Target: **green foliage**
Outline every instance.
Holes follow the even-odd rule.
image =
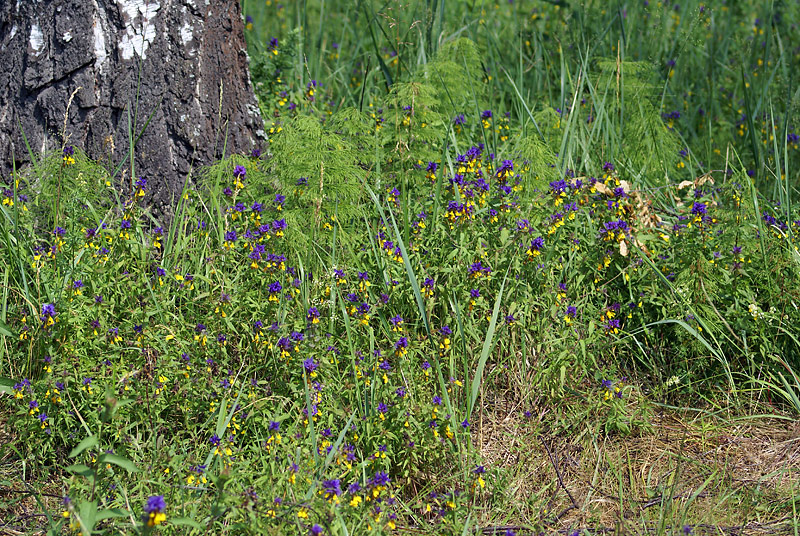
[[[552,181],[558,179],[558,169],[554,166],[558,159],[557,158],[554,151],[537,136],[528,135],[524,137],[520,136],[513,147],[512,154],[521,158],[525,161],[529,162],[529,167],[535,171],[535,181],[530,185],[535,189],[540,190],[544,188]]]
[[[282,73],[289,71],[293,65],[296,54],[300,34],[299,30],[294,30],[279,44],[267,42],[260,42],[254,45],[250,53],[251,57],[250,67],[252,80],[256,96],[263,115],[267,117],[280,99],[279,90],[283,86]]]
[[[673,407],[691,407],[693,416],[765,413],[791,420],[798,411],[798,215],[794,194],[799,139],[790,135],[796,98],[786,91],[797,60],[789,51],[786,22],[758,11],[769,25],[746,21],[738,3],[714,10],[714,20],[697,3],[628,5],[625,12],[603,2],[463,4],[247,3],[253,77],[271,142],[262,154],[232,156],[198,171],[181,194],[172,222],[157,222],[143,205],[148,184],[124,170],[125,185],[79,151],[49,155],[6,181],[0,206],[0,424],[9,436],[0,454],[35,487],[71,500],[57,505],[33,491],[51,533],[385,534],[407,529],[432,534],[490,531],[507,520],[538,533],[570,520],[633,519],[667,533],[668,504],[678,503],[682,492],[649,482],[633,500],[603,486],[601,460],[581,474],[587,451],[627,457],[616,476],[621,490],[630,480],[632,462],[617,446],[662,434],[656,419]],[[740,500],[726,457],[719,477],[726,515],[792,517],[792,490],[776,484],[774,497]],[[712,474],[684,501],[672,527],[721,518],[692,509]],[[531,474],[531,459],[550,460],[559,476]],[[615,500],[582,500],[600,490]],[[564,442],[568,455],[558,456],[552,446]]]
[[[680,139],[673,129],[663,123],[658,107],[661,93],[655,83],[655,71],[652,64],[644,62],[616,62],[606,59],[600,59],[596,62],[598,73],[594,82],[597,99],[601,99],[604,118],[608,121],[607,129],[618,134],[618,145],[617,152],[619,160],[630,169],[631,174],[638,177],[648,177],[642,181],[649,185],[662,185],[678,161],[678,154],[682,147]]]
[[[463,112],[486,102],[486,93],[487,89],[481,69],[480,55],[475,43],[469,39],[460,37],[441,46],[432,60],[421,65],[417,74],[416,78],[429,84],[435,88],[440,109],[446,118],[450,119]]]
[[[433,160],[437,155],[434,144],[440,140],[445,119],[438,111],[440,100],[434,85],[420,82],[397,82],[392,87],[386,101],[388,105],[387,116],[387,125],[381,129],[383,146],[393,162],[408,165],[409,162]]]
[[[302,241],[304,236],[308,236],[309,227],[318,228],[322,222],[337,214],[340,219],[352,219],[360,214],[358,207],[363,194],[360,181],[368,170],[358,164],[362,161],[362,151],[369,142],[370,132],[361,130],[365,143],[360,145],[361,138],[356,138],[357,131],[349,130],[344,134],[337,133],[334,129],[337,124],[348,119],[345,113],[330,123],[322,124],[314,117],[300,116],[285,125],[283,129],[275,138],[271,147],[274,156],[271,162],[273,172],[282,185],[282,192],[297,192],[297,207],[286,211],[287,222],[291,228],[302,230],[293,239]],[[348,114],[363,124],[363,115]],[[305,177],[306,183],[301,186],[297,181]]]

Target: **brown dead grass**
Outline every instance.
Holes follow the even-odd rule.
[[[32,475],[29,468],[25,467],[10,449],[0,449],[0,509],[0,536],[32,535],[46,533],[41,527],[47,524],[46,516],[42,513],[42,509],[36,499],[32,494],[33,488],[29,488],[25,483],[33,479],[36,483],[35,487],[39,500],[52,512],[59,511],[62,496],[58,492],[58,482],[52,481],[46,485],[47,491],[41,491],[41,482],[48,480],[45,475]],[[15,439],[5,424],[4,419],[0,417],[0,445],[12,445]]]
[[[514,525],[561,531],[582,528],[628,533],[679,533],[684,523],[695,527],[694,532],[757,534],[795,531],[788,520],[794,518],[792,502],[800,500],[800,423],[780,419],[758,418],[742,420],[662,410],[654,413],[650,430],[627,436],[605,436],[599,433],[560,433],[549,436],[546,431],[557,412],[554,408],[544,408],[527,418],[520,407],[495,390],[484,400],[474,439],[487,469],[499,470],[503,501],[507,501],[506,519],[487,512],[480,526]]]

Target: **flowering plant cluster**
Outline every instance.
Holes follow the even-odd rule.
[[[130,174],[125,180],[69,144],[3,181],[0,226],[8,285],[1,323],[0,406],[16,452],[38,474],[51,473],[64,497],[54,528],[89,534],[124,526],[145,533],[186,528],[259,534],[386,534],[407,529],[460,534],[505,497],[504,467],[488,462],[489,417],[508,396],[509,419],[529,419],[559,406],[572,418],[558,430],[621,436],[650,430],[651,401],[684,396],[704,399],[721,386],[734,392],[747,369],[783,382],[771,394],[782,408],[794,404],[783,373],[795,367],[800,277],[797,273],[800,213],[786,194],[767,195],[749,166],[709,167],[676,143],[709,124],[687,110],[695,96],[660,112],[647,94],[650,72],[641,65],[599,60],[592,84],[618,87],[617,101],[638,103],[630,124],[612,123],[623,114],[589,86],[574,87],[575,102],[529,110],[512,76],[502,99],[488,98],[498,76],[471,40],[453,38],[414,71],[399,43],[380,49],[379,71],[355,61],[344,69],[348,43],[322,40],[318,66],[294,58],[305,37],[296,31],[258,43],[252,70],[270,144],[199,170],[197,183],[188,181],[170,218],[159,218],[147,208],[156,178]],[[526,32],[564,30],[561,11],[536,8],[520,24]],[[737,116],[731,136],[774,136],[775,119]],[[544,498],[529,525],[545,527],[554,498]],[[783,167],[797,160],[798,137],[787,131]],[[265,8],[285,25],[286,7],[268,0]],[[253,13],[246,18],[247,32],[259,33],[265,19]],[[610,82],[622,68],[631,70],[624,89]],[[672,81],[684,67],[673,60],[663,78]],[[778,161],[774,151],[759,153],[758,162]],[[520,57],[534,53],[535,45],[525,40]],[[386,87],[364,85],[382,75]],[[719,163],[715,141],[708,157]],[[637,7],[629,17],[650,15]]]

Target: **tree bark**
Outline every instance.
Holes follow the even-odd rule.
[[[18,167],[30,159],[22,136],[23,132],[35,154],[58,148],[65,144],[83,148],[91,158],[118,163],[127,157],[129,146],[129,119],[135,136],[152,113],[152,118],[135,147],[136,175],[147,177],[151,204],[156,212],[167,215],[191,168],[206,164],[232,152],[249,152],[267,139],[250,80],[239,0],[0,0],[0,132],[0,171],[7,178],[12,166],[12,153]]]

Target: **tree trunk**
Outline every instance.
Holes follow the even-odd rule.
[[[263,124],[250,81],[239,0],[0,0],[0,127],[0,171],[7,178],[12,166],[12,152],[18,166],[30,160],[22,136],[23,131],[34,153],[57,149],[66,143],[84,149],[91,158],[119,163],[125,159],[129,148],[129,119],[135,136],[152,113],[152,119],[135,146],[135,175],[147,177],[153,209],[158,213],[167,215],[191,168],[233,152],[249,152],[265,140]],[[128,168],[125,184],[131,179]]]

